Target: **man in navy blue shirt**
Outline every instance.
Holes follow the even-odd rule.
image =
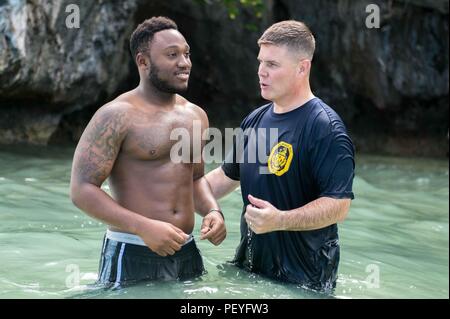
[[[337,224],[346,218],[353,196],[352,187],[354,172],[354,147],[339,116],[320,99],[313,95],[309,82],[311,64],[315,48],[315,39],[305,23],[290,20],[277,23],[268,28],[259,40],[260,51],[258,56],[259,66],[258,73],[262,97],[272,102],[253,111],[241,122],[241,128],[245,133],[237,139],[222,166],[209,173],[206,177],[216,198],[220,198],[240,185],[244,204],[241,220],[241,239],[233,262],[238,266],[274,279],[298,284],[321,291],[330,291],[335,287],[339,260],[339,245]],[[269,138],[269,130],[276,131],[275,139]],[[262,152],[266,158],[255,157]]]

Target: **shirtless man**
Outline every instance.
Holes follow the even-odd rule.
[[[145,21],[136,28],[131,37],[130,48],[139,71],[140,82],[138,87],[121,95],[97,111],[86,128],[75,151],[71,179],[71,197],[74,204],[89,215],[109,225],[104,241],[101,256],[98,283],[117,286],[142,280],[171,279],[188,279],[205,273],[202,259],[191,234],[194,227],[194,210],[204,217],[200,237],[218,245],[225,239],[226,231],[222,213],[204,177],[204,163],[174,163],[170,157],[171,147],[178,141],[169,139],[171,131],[176,128],[188,129],[192,138],[193,121],[200,121],[203,131],[209,126],[205,111],[177,94],[187,90],[191,66],[189,46],[173,21],[164,17],[155,17]],[[101,185],[108,177],[112,197],[101,189]]]

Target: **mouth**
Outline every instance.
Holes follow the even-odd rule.
[[[269,87],[270,86],[264,83],[260,82],[260,87],[261,89],[265,89]]]
[[[183,71],[179,72],[176,72],[175,74],[176,78],[180,79],[181,80],[185,81],[189,79],[190,73],[189,71]]]

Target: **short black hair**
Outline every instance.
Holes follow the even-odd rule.
[[[178,30],[176,23],[172,20],[166,17],[160,16],[150,18],[139,24],[132,34],[130,40],[130,51],[134,59],[139,52],[145,52],[148,48],[148,44],[153,40],[154,34],[158,32],[163,30],[170,29]]]

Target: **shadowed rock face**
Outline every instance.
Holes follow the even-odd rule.
[[[265,28],[272,23],[284,19],[304,20],[311,28],[316,37],[317,47],[311,79],[313,91],[338,111],[343,118],[359,150],[390,153],[446,156],[448,152],[448,1],[424,1],[404,0],[386,1],[310,0],[266,0],[266,10],[260,20],[244,9],[235,20],[230,20],[225,9],[220,4],[200,5],[188,0],[147,1],[141,0],[121,1],[114,5],[109,1],[59,1],[57,5],[50,1],[0,1],[0,143],[22,142],[43,144],[76,141],[90,117],[97,108],[120,93],[136,86],[138,82],[137,70],[128,52],[129,36],[137,24],[154,15],[167,15],[176,21],[192,48],[193,71],[191,77],[188,98],[207,110],[212,125],[222,127],[239,125],[243,116],[256,106],[261,104],[256,73],[258,48],[256,42]],[[66,5],[78,2],[80,10],[80,29],[66,29]],[[381,24],[379,29],[368,29],[365,24],[367,16],[366,5],[374,3],[380,7]]]
[[[52,1],[41,0],[33,1],[17,0],[15,1],[0,1],[0,115],[0,143],[25,142],[45,144],[57,127],[63,114],[103,101],[112,95],[129,72],[128,62],[129,54],[126,48],[127,38],[133,27],[133,14],[137,9],[136,1],[127,1],[118,9],[108,1],[83,1],[80,6],[80,28],[66,28],[66,17],[73,11],[65,12],[67,5],[75,1]]]
[[[432,9],[441,12],[439,13],[448,14],[449,12],[449,1],[447,0],[398,0],[398,2],[405,4],[412,4],[415,6]]]
[[[306,21],[316,35],[317,47],[312,76],[312,86],[315,93],[329,103],[341,114],[355,138],[360,149],[375,151],[383,150],[390,153],[411,154],[448,154],[448,36],[448,1],[419,1],[385,1],[338,1],[318,0],[305,5],[304,1],[281,0],[272,10],[277,19],[291,18]],[[379,28],[366,28],[366,5],[376,3],[380,7],[381,23]]]

